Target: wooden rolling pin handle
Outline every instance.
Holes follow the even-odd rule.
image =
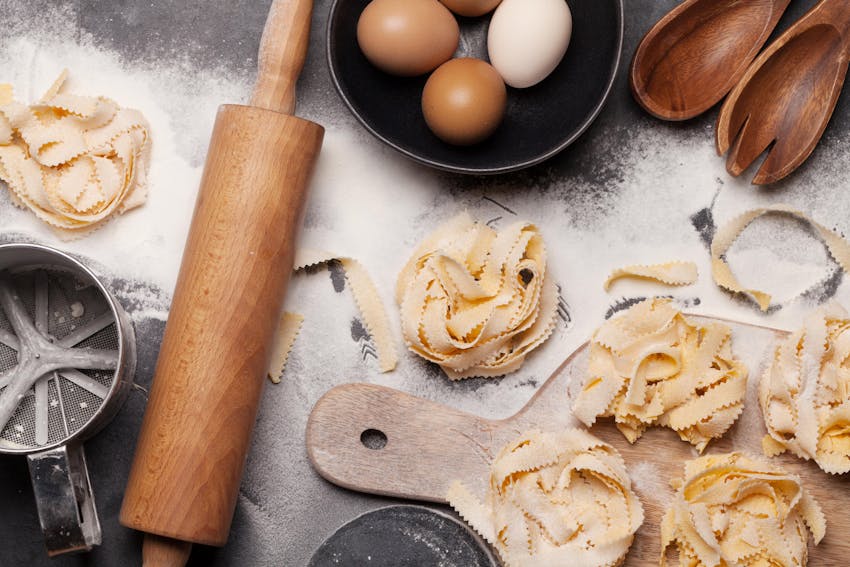
[[[251,106],[272,110],[291,115],[294,114],[296,99],[296,84],[306,59],[309,43],[313,0],[274,0],[263,32],[258,59],[258,77],[251,100]]]
[[[324,131],[320,126],[291,116],[295,105],[295,85],[306,58],[313,0],[274,0],[266,25],[259,55],[259,73],[252,107],[223,106],[219,111],[153,383],[121,512],[121,524],[150,534],[145,540],[145,565],[152,567],[183,567],[191,551],[190,542],[219,546],[227,541],[281,306],[294,259],[295,239],[306,199],[308,184],[320,150]]]
[[[154,535],[152,534],[147,534],[144,539],[143,548],[143,567],[184,567],[187,563],[191,553],[192,543]]]
[[[444,501],[451,480],[457,478],[476,478],[487,474],[492,457],[491,449],[501,424],[406,394],[397,390],[370,384],[347,384],[332,389],[317,402],[308,420],[306,435],[308,455],[315,469],[326,479],[340,486],[382,495],[422,499],[438,502]],[[452,462],[452,470],[446,470],[445,462]]]

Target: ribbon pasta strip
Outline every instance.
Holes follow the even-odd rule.
[[[763,447],[767,455],[773,456],[788,451],[806,460],[813,459],[826,473],[839,474],[850,472],[850,318],[844,308],[834,302],[819,309],[807,316],[803,328],[794,333],[776,348],[772,362],[763,375],[759,387],[759,399],[768,433],[763,440]]]
[[[808,562],[807,527],[812,533],[815,545],[825,536],[826,520],[818,504],[803,488],[800,478],[773,467],[768,463],[748,457],[740,453],[702,456],[685,464],[684,479],[673,483],[677,493],[661,524],[662,551],[660,565],[665,567],[671,548],[678,548],[680,567],[718,567],[733,565],[744,567],[803,566]]]
[[[711,247],[712,275],[717,285],[733,293],[747,293],[755,299],[762,311],[767,311],[771,301],[771,295],[759,290],[745,288],[737,279],[725,259],[725,255],[746,227],[756,219],[768,213],[782,213],[796,217],[809,223],[826,246],[830,254],[846,273],[850,274],[850,244],[837,233],[818,223],[802,212],[787,205],[780,204],[773,206],[755,209],[744,213],[730,221],[718,231],[712,242]]]
[[[382,372],[391,372],[396,366],[398,361],[396,347],[389,325],[388,317],[381,301],[376,287],[368,273],[359,262],[351,258],[343,257],[322,251],[309,249],[299,249],[296,254],[294,271],[298,272],[307,268],[337,260],[342,266],[356,304],[362,316],[363,322],[375,344],[379,366]],[[289,354],[304,319],[299,314],[283,313],[278,330],[269,376],[273,382],[278,383],[283,372]]]
[[[544,342],[554,329],[557,306],[556,284],[547,276],[546,251],[542,236],[534,225],[520,221],[498,232],[474,220],[465,212],[447,222],[423,241],[399,275],[396,288],[396,300],[400,307],[403,335],[409,350],[439,365],[450,379],[500,376],[519,369],[528,354]]]
[[[738,418],[743,409],[748,371],[742,362],[733,357],[731,349],[731,329],[720,323],[698,324],[675,309],[667,299],[650,299],[640,303],[602,325],[594,334],[590,342],[590,354],[588,375],[573,407],[573,414],[588,427],[592,426],[598,417],[614,417],[616,426],[631,443],[635,442],[649,426],[658,425],[671,428],[702,452],[712,438],[720,438]]]
[[[299,333],[304,320],[303,316],[296,313],[284,312],[281,317],[279,323],[276,337],[273,343],[273,348],[268,375],[269,379],[275,384],[279,384],[282,380],[282,376],[291,350]]]
[[[585,431],[572,429],[555,435],[534,430],[525,433],[504,448],[492,464],[487,503],[482,505],[458,480],[452,484],[447,495],[448,502],[480,534],[496,548],[506,567],[532,567],[542,565],[569,565],[573,567],[612,567],[622,562],[644,517],[642,506],[632,489],[623,459],[615,449]]]
[[[140,111],[122,108],[108,98],[77,96],[63,92],[68,72],[64,72],[38,103],[28,106],[14,100],[10,85],[0,85],[0,179],[6,183],[17,206],[28,208],[41,220],[48,223],[64,240],[79,237],[100,226],[117,213],[123,213],[144,203],[147,195],[147,171],[150,158],[149,125]]]
[[[609,291],[614,282],[623,278],[636,278],[652,280],[670,286],[683,286],[695,284],[698,278],[698,268],[694,262],[684,261],[674,261],[665,263],[646,265],[633,265],[615,269],[606,280],[603,285],[605,291]]]

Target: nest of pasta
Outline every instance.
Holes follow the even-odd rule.
[[[117,213],[123,213],[144,203],[147,193],[147,173],[150,149],[148,123],[139,111],[123,108],[108,98],[72,95],[64,91],[67,75],[65,71],[38,103],[27,105],[14,100],[11,85],[0,85],[0,179],[7,184],[14,204],[28,209],[65,239],[78,237],[100,226]]]
[[[673,484],[678,488],[672,505],[663,518],[661,527],[662,543],[661,567],[665,566],[672,548],[678,550],[680,567],[719,567],[729,565],[745,567],[800,566],[807,564],[807,525],[817,545],[825,535],[826,522],[819,505],[804,489],[798,476],[789,474],[762,461],[750,458],[740,453],[701,456],[685,464],[684,479]]]
[[[403,334],[410,351],[439,365],[450,379],[500,376],[519,369],[528,354],[542,344],[552,333],[557,307],[557,287],[547,273],[546,250],[542,236],[534,225],[524,222],[516,223],[499,232],[475,221],[465,212],[441,226],[419,246],[399,275],[395,296],[400,307]]]
[[[733,357],[731,349],[731,328],[719,323],[700,324],[679,312],[668,299],[650,299],[640,303],[602,325],[594,334],[590,342],[590,358],[588,375],[573,407],[574,415],[588,426],[592,426],[598,417],[614,417],[616,426],[631,443],[635,442],[649,426],[658,425],[672,429],[702,452],[711,440],[722,436],[737,419],[743,410],[748,372],[744,364]]]
[[[572,429],[559,433],[545,433],[534,430],[525,433],[506,446],[492,463],[490,482],[486,503],[482,504],[458,481],[451,486],[447,500],[482,536],[496,548],[506,567],[532,567],[542,565],[566,565],[588,567],[612,567],[622,562],[644,517],[642,505],[634,493],[622,458],[614,448],[584,431]]]
[[[807,316],[803,327],[778,346],[760,382],[759,399],[768,433],[763,442],[764,451],[771,456],[788,451],[806,460],[812,459],[825,471],[832,474],[850,473],[850,318],[844,308],[836,303],[832,303]]]

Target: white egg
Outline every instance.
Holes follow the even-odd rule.
[[[525,88],[535,85],[550,75],[562,60],[570,42],[572,30],[572,18],[570,10],[565,0],[503,0],[493,15],[488,32],[488,50],[491,63],[502,76],[506,84],[516,88]]]

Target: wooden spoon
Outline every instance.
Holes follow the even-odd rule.
[[[766,150],[771,149],[753,180],[753,184],[768,184],[786,177],[807,159],[820,139],[832,115],[845,80],[850,54],[850,3],[845,0],[822,0],[764,51],[747,71],[739,84],[733,89],[722,108],[718,120],[716,134],[717,151],[721,155],[728,151],[727,170],[734,176],[740,175]]]
[[[722,99],[739,80],[764,44],[791,0],[687,0],[666,15],[645,35],[634,56],[630,73],[631,89],[638,103],[651,114],[664,120],[685,120],[703,113]]]

